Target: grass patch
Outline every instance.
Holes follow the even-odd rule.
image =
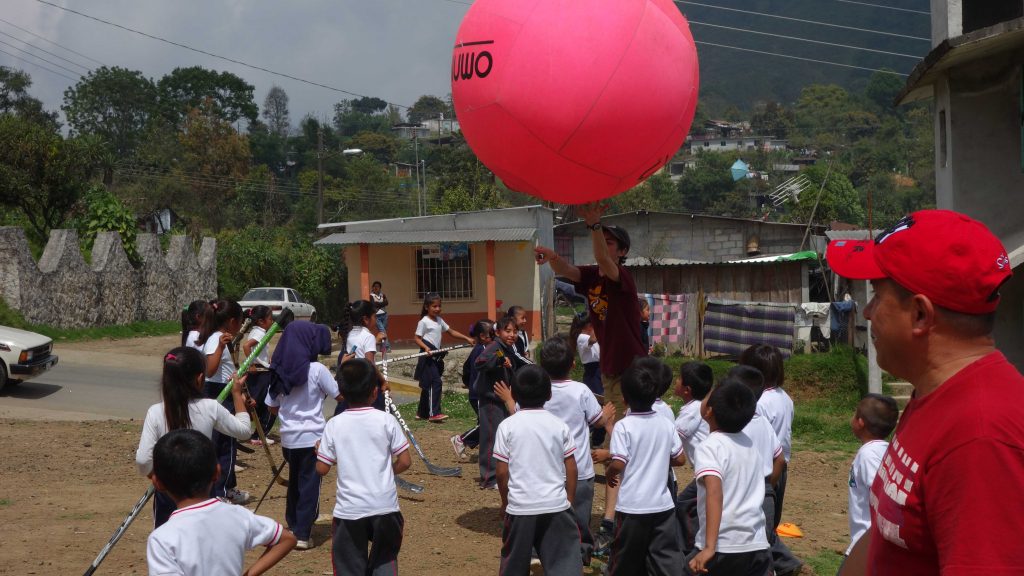
[[[12,504],[12,500],[5,498],[0,498],[0,506],[7,507],[5,506],[9,506]]]
[[[445,392],[442,397],[442,412],[450,417],[441,424],[430,423],[424,420],[419,420],[415,418],[418,402],[407,403],[399,406],[399,410],[406,422],[413,431],[427,426],[462,432],[476,424],[476,414],[469,403],[467,394],[455,392]]]
[[[823,576],[836,574],[844,558],[844,556],[832,550],[820,550],[813,555],[801,558],[814,569],[815,574]]]

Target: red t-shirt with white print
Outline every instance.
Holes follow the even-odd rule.
[[[1024,524],[1024,377],[998,352],[993,352],[960,371],[929,395],[911,400],[904,412],[871,489],[872,524],[868,566],[870,574],[908,576],[946,574],[980,574],[993,575],[1024,574],[1024,545],[1021,541],[1021,528]]]

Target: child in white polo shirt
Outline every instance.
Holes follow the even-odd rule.
[[[896,427],[899,417],[898,403],[891,397],[875,393],[871,393],[862,398],[851,421],[851,429],[861,444],[852,464],[849,476],[848,507],[848,518],[851,540],[850,544],[846,551],[847,556],[860,537],[864,535],[871,526],[871,515],[869,501],[872,484],[890,443],[886,440]]]
[[[316,470],[320,476],[326,475],[334,465],[338,464],[336,499],[334,510],[332,560],[334,573],[339,575],[398,574],[397,558],[401,547],[404,519],[399,510],[395,476],[408,468],[411,463],[407,440],[393,417],[372,407],[378,393],[378,375],[374,365],[365,359],[355,359],[342,364],[337,373],[341,391],[350,407],[328,422],[318,448]],[[371,540],[372,546],[367,555],[367,546]]]
[[[552,576],[578,576],[582,571],[579,533],[575,516],[571,508],[578,476],[575,456],[576,446],[568,426],[542,407],[552,396],[552,381],[540,367],[531,364],[519,370],[513,379],[512,394],[521,409],[498,425],[493,455],[497,462],[496,473],[505,521],[503,526],[500,574],[526,574],[530,571],[531,551],[536,550],[545,574]]]
[[[675,420],[676,430],[682,441],[687,460],[693,465],[696,451],[700,444],[709,434],[708,426],[699,413],[701,402],[711,390],[715,379],[712,370],[705,362],[691,361],[680,365],[680,377],[674,391],[684,402]],[[692,480],[679,494],[676,503],[676,511],[682,531],[683,547],[684,555],[689,556],[694,548],[694,543],[698,527],[697,498],[696,480]]]
[[[735,379],[718,384],[701,403],[702,416],[708,423],[711,432],[698,448],[695,461],[695,474],[698,484],[698,509],[700,525],[696,540],[697,551],[688,562],[688,567],[693,573],[729,576],[764,576],[772,574],[772,559],[765,531],[765,517],[762,507],[764,499],[764,462],[752,440],[742,431],[754,416],[757,401],[750,389]]]
[[[213,443],[200,432],[190,429],[176,429],[161,437],[154,446],[152,481],[156,489],[169,495],[178,508],[165,523],[150,534],[147,543],[147,563],[151,575],[208,576],[243,573],[245,552],[262,545],[268,549],[244,574],[254,576],[264,573],[292,550],[296,537],[269,518],[255,515],[248,509],[208,496],[219,469]]]
[[[641,362],[639,358],[623,373],[621,383],[623,396],[630,412],[613,426],[610,447],[612,461],[607,470],[607,480],[610,486],[621,485],[615,507],[615,525],[609,560],[609,574],[635,574],[646,565],[649,573],[676,574],[683,558],[674,509],[676,505],[667,483],[671,466],[682,465],[685,461],[682,443],[670,420],[654,412],[652,406],[663,383],[660,363]]]

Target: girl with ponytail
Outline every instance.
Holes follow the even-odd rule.
[[[348,304],[342,318],[338,332],[345,346],[339,355],[337,373],[341,375],[341,365],[349,360],[361,358],[374,364],[378,344],[387,338],[386,332],[381,331],[374,335],[372,330],[375,326],[375,312],[373,304],[366,300],[358,300]],[[378,393],[373,405],[374,409],[385,410],[384,390],[389,390],[387,383],[384,379],[382,373],[378,371],[379,380]],[[335,415],[339,414],[348,408],[348,401],[337,404]]]

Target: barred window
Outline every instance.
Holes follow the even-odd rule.
[[[415,269],[417,296],[422,299],[427,293],[436,292],[445,300],[463,301],[473,299],[472,266],[472,249],[467,243],[452,243],[448,244],[425,245],[415,249]]]

